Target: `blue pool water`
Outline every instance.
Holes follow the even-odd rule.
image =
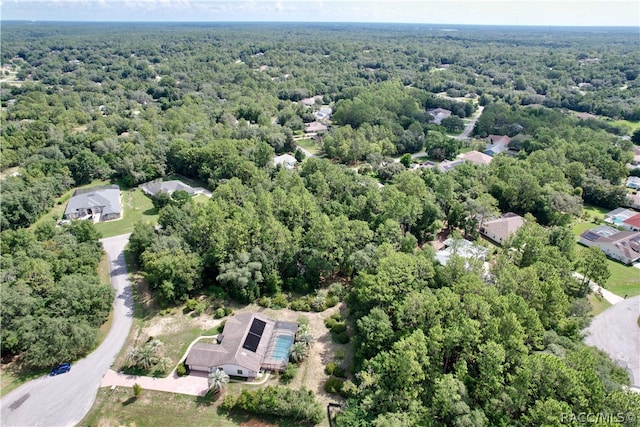
[[[288,361],[289,357],[290,349],[293,343],[294,339],[292,336],[280,335],[276,337],[276,341],[272,357],[275,360]]]

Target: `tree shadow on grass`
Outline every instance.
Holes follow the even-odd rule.
[[[208,407],[213,405],[219,398],[221,394],[222,393],[214,393],[210,391],[207,391],[206,395],[196,397],[196,402],[197,406],[201,407],[204,406]]]
[[[135,396],[131,396],[126,400],[122,402],[122,406],[126,407],[137,401],[137,397]]]

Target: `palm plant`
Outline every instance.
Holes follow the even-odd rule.
[[[292,345],[290,355],[290,360],[294,362],[298,363],[305,359],[308,353],[308,348],[306,344],[302,342],[297,342]]]
[[[209,390],[213,392],[213,393],[217,393],[221,391],[229,382],[229,375],[225,371],[221,369],[217,369],[217,370],[210,372],[208,379]]]
[[[307,331],[297,337],[297,342],[299,342],[303,343],[307,346],[309,346],[313,343],[314,339],[313,335],[311,333]]]

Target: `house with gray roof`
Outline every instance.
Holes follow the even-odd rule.
[[[581,234],[578,242],[588,247],[595,246],[600,248],[608,257],[615,259],[625,264],[632,264],[640,259],[640,231],[621,231],[609,226],[604,225],[586,231]]]
[[[75,190],[74,194],[69,201],[65,210],[64,219],[70,220],[75,219],[90,219],[96,222],[113,220],[121,218],[122,212],[121,199],[119,186],[115,185],[79,189]]]
[[[211,193],[202,187],[193,187],[179,180],[173,180],[165,181],[158,180],[139,185],[139,187],[143,192],[149,196],[153,196],[161,192],[167,193],[170,195],[177,191],[185,191],[191,196],[202,194],[208,197],[211,197]]]
[[[249,380],[255,379],[261,369],[276,371],[282,371],[288,364],[290,350],[296,335],[298,324],[294,322],[288,322],[276,321],[260,313],[254,312],[247,312],[230,317],[225,324],[223,333],[218,336],[217,343],[197,343],[190,350],[185,362],[190,370],[208,372],[223,369],[228,375],[243,377]]]

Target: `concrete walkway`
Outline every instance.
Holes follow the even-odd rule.
[[[600,295],[608,302],[613,305],[615,305],[625,300],[624,298],[619,296],[608,290],[603,288],[599,285],[593,281],[589,281],[589,285],[592,291]],[[581,280],[585,278],[583,275],[577,272],[573,272],[573,276]]]

